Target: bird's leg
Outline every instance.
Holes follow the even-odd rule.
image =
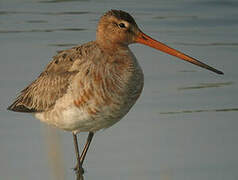
[[[86,156],[88,150],[91,142],[94,135],[94,133],[93,132],[89,132],[87,140],[83,150],[81,156],[79,154],[79,150],[78,146],[77,135],[73,133],[74,143],[76,155],[77,161],[77,163],[74,169],[78,174],[77,175],[77,180],[81,178],[82,180],[83,176],[82,176],[84,172],[84,171],[82,167],[82,165]]]
[[[76,179],[78,179],[81,178],[82,180],[84,171],[83,169],[80,162],[79,148],[78,147],[77,134],[73,133],[73,137],[75,150],[77,160],[77,164],[75,168],[73,169],[76,171],[77,175],[78,178]]]
[[[94,135],[94,133],[93,132],[89,132],[86,144],[85,144],[84,148],[80,157],[80,161],[81,165],[82,165],[86,156],[88,150],[91,142]]]

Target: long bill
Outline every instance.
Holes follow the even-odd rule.
[[[191,63],[196,65],[214,72],[218,74],[224,74],[223,72],[216,69],[191,57],[168,46],[162,43],[157,41],[140,31],[137,36],[135,40],[138,43],[140,43],[151,47],[166,53],[179,58],[183,60]]]

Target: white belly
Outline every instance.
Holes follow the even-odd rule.
[[[35,113],[35,117],[46,123],[47,123],[61,129],[68,131],[84,132],[88,132],[90,131],[94,132],[101,129],[110,127],[111,126],[120,120],[129,110],[131,106],[130,107],[124,106],[126,107],[115,107],[115,105],[103,106],[100,107],[100,111],[98,113],[94,114],[90,114],[88,111],[87,107],[79,108],[72,103],[69,104],[65,106],[65,103],[57,103],[55,107],[51,110],[46,112]],[[64,97],[60,100],[63,101]],[[92,106],[94,106],[93,103]]]

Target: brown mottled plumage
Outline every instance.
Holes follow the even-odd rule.
[[[96,40],[68,50],[60,51],[52,60],[38,78],[22,91],[13,104],[8,109],[13,111],[34,113],[37,118],[44,122],[62,129],[73,132],[78,163],[77,170],[82,175],[81,167],[94,132],[103,128],[107,128],[117,122],[129,111],[140,95],[143,87],[143,73],[135,57],[128,47],[129,44],[136,43],[141,43],[157,49],[199,66],[207,69],[219,74],[223,73],[195,59],[165,45],[151,38],[142,32],[131,15],[121,10],[111,10],[103,15],[98,24]],[[88,140],[81,157],[80,158],[78,153],[76,133],[84,131],[90,132]]]

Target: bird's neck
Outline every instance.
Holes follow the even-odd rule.
[[[119,36],[114,36],[116,35],[112,34],[105,33],[104,28],[98,28],[97,30],[96,37],[96,41],[97,43],[100,47],[102,49],[105,51],[109,51],[114,52],[120,49],[128,49],[128,44],[127,44],[120,39]]]
[[[129,49],[128,45],[125,44],[112,42],[110,39],[105,39],[97,38],[96,42],[102,50],[111,54],[112,53],[114,53],[118,51],[128,50]]]

